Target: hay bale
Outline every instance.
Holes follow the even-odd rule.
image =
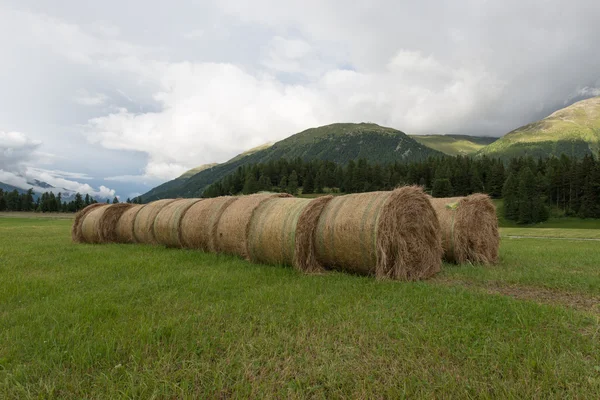
[[[134,228],[133,232],[135,241],[136,243],[153,244],[158,244],[154,235],[153,227],[155,218],[162,209],[176,200],[177,199],[162,199],[144,205],[137,214],[134,223]]]
[[[448,262],[482,264],[492,264],[498,262],[498,256],[500,240],[496,210],[495,206],[487,194],[474,194],[466,197],[442,198],[429,198],[437,214],[440,223],[442,235],[442,243],[444,251],[444,259]]]
[[[251,219],[248,237],[248,251],[251,260],[264,263],[290,265],[303,272],[317,272],[323,269],[316,259],[314,248],[314,236],[319,216],[324,207],[333,197],[329,195],[312,200],[297,198],[274,198],[266,201],[257,207]]]
[[[214,239],[215,251],[225,253],[238,255],[244,258],[248,259],[248,253],[247,240],[252,216],[257,207],[267,200],[278,197],[292,197],[291,195],[283,193],[255,194],[240,197],[225,209],[217,223],[216,235]]]
[[[154,235],[158,243],[170,247],[182,247],[181,236],[181,224],[183,217],[190,207],[203,199],[179,199],[163,207],[157,215],[154,221]]]
[[[181,220],[181,242],[184,247],[198,249],[209,252],[214,252],[215,248],[214,239],[216,235],[217,224],[222,214],[226,208],[239,198],[238,197],[226,196],[205,199],[196,203],[189,208]]]
[[[145,205],[133,205],[124,212],[117,222],[115,231],[116,235],[115,241],[119,243],[135,243],[134,230],[134,225],[137,214]]]
[[[416,186],[408,186],[387,192],[377,192],[347,195],[335,198],[326,205],[319,219],[316,235],[316,247],[317,259],[325,266],[352,272],[373,275],[379,278],[389,278],[401,280],[416,280],[430,277],[440,271],[442,255],[441,237],[438,219],[432,206],[422,189]]]
[[[128,210],[133,207],[133,204],[125,203],[119,203],[103,208],[103,213],[99,222],[100,238],[101,243],[118,243],[117,226],[118,222],[124,213]]]
[[[95,209],[99,207],[104,207],[108,204],[100,203],[95,203],[86,207],[78,212],[75,217],[71,232],[72,241],[76,243],[83,243],[84,241],[82,230],[82,224],[88,214]]]
[[[96,244],[102,242],[101,237],[100,224],[104,211],[109,208],[109,204],[104,207],[99,207],[95,208],[88,213],[85,217],[81,225],[82,242],[87,243]]]

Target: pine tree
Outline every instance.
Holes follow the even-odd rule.
[[[89,195],[90,194],[86,194],[85,199],[85,206],[87,206],[91,204],[91,199]]]
[[[447,178],[437,178],[434,182],[432,189],[432,196],[440,198],[441,197],[451,197],[453,189],[450,180]]]
[[[112,204],[118,204],[119,202],[118,198],[115,196],[112,202]]]
[[[307,170],[306,176],[303,184],[302,191],[303,194],[310,194],[314,193],[314,181],[311,170]]]
[[[2,189],[0,189],[0,211],[6,211],[7,209],[7,202]]]
[[[315,193],[323,193],[324,191],[324,179],[323,166],[317,173],[314,184],[315,188]]]
[[[289,177],[287,188],[287,193],[291,194],[292,195],[296,195],[298,191],[298,178],[297,174],[295,170],[293,170]]]
[[[243,190],[243,194],[247,195],[250,194],[256,193],[258,190],[258,183],[254,175],[255,174],[253,174],[249,172],[246,176],[244,185]]]
[[[259,191],[271,191],[272,189],[272,183],[269,177],[263,173],[260,177],[258,184],[259,188]]]
[[[288,180],[287,175],[283,175],[280,180],[279,186],[279,190],[286,193],[288,185]]]
[[[78,211],[84,208],[85,207],[86,203],[84,203],[83,199],[80,193],[76,193],[74,203],[75,211]],[[89,202],[89,195],[86,195],[86,198]],[[88,206],[90,204],[88,203],[87,203]]]
[[[519,183],[515,175],[511,169],[508,174],[507,178],[503,186],[502,195],[504,202],[503,206],[504,208],[504,217],[509,220],[514,220],[515,222],[518,218],[519,210],[519,202],[518,191]]]

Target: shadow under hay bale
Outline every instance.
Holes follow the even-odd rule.
[[[116,242],[121,243],[135,243],[134,230],[134,225],[137,214],[145,205],[133,205],[123,213],[117,222],[115,230]]]
[[[317,258],[324,266],[363,274],[374,275],[378,278],[390,278],[400,280],[416,280],[429,278],[441,270],[442,249],[439,223],[435,212],[428,198],[421,188],[416,186],[406,186],[392,191],[354,194],[336,197],[326,205],[319,219],[316,236],[316,250]]]
[[[75,217],[71,232],[72,241],[76,243],[84,243],[84,239],[82,231],[82,225],[84,221],[86,216],[91,212],[99,207],[105,207],[109,205],[102,203],[95,203],[86,207],[82,210],[77,213]]]
[[[136,243],[151,244],[158,244],[154,235],[153,227],[155,218],[162,209],[176,200],[177,199],[164,199],[152,202],[145,205],[143,207],[137,214],[134,223],[134,238]]]
[[[324,207],[333,197],[329,195],[315,199],[287,198],[273,198],[265,201],[257,207],[251,219],[248,237],[248,251],[251,260],[264,263],[289,265],[301,271],[308,272],[317,272],[322,270],[322,266],[317,261],[314,248],[314,238],[319,216]]]
[[[429,198],[437,214],[440,224],[444,254],[444,259],[448,262],[482,264],[493,264],[498,261],[498,257],[500,240],[496,210],[495,206],[487,194],[474,194],[466,197],[442,198]]]
[[[217,223],[216,235],[214,238],[215,251],[217,252],[237,255],[248,260],[248,250],[247,241],[250,225],[250,221],[255,210],[263,202],[273,198],[293,197],[291,195],[283,193],[258,194],[242,196],[228,206],[221,215]]]
[[[157,215],[154,221],[154,235],[157,242],[168,247],[183,247],[181,238],[182,224],[183,217],[191,206],[203,200],[197,198],[195,199],[179,199],[163,207]]]

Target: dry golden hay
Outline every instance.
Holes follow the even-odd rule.
[[[135,243],[134,230],[134,225],[137,214],[145,205],[133,205],[124,212],[117,222],[115,231],[116,237],[116,242],[121,243]]]
[[[326,204],[331,200],[333,196],[325,196],[313,200],[297,198],[274,198],[266,201],[259,205],[251,219],[248,237],[248,249],[251,260],[265,263],[290,265],[303,272],[317,272],[323,269],[316,259],[314,247],[314,236],[319,216]]]
[[[74,222],[72,226],[71,234],[73,242],[78,243],[83,243],[84,241],[82,230],[82,224],[88,214],[95,209],[99,207],[104,207],[109,205],[102,203],[95,203],[86,207],[82,210],[77,213],[75,217]]]
[[[437,214],[441,228],[445,260],[451,262],[481,264],[492,264],[497,262],[500,242],[496,209],[488,195],[482,194],[474,194],[466,197],[444,198],[429,198]]]
[[[190,207],[182,218],[180,231],[181,235],[181,243],[183,247],[199,249],[209,252],[215,252],[214,238],[216,235],[217,224],[224,210],[239,197],[225,196],[214,198],[208,198],[196,203]]]
[[[168,247],[182,247],[181,236],[181,224],[184,216],[191,206],[192,206],[203,199],[179,199],[163,207],[157,215],[154,221],[154,235],[157,242]]]
[[[162,209],[162,208],[177,200],[175,199],[162,199],[144,205],[137,214],[134,223],[134,238],[136,243],[153,244],[158,244],[155,239],[153,227],[155,218]]]
[[[104,207],[97,207],[90,211],[85,217],[81,225],[82,242],[87,243],[97,244],[102,242],[101,231],[100,225],[104,212],[110,207],[107,203]]]
[[[100,237],[101,243],[114,243],[118,242],[117,227],[118,222],[124,213],[134,206],[128,203],[117,203],[119,204],[114,204],[102,209],[103,213],[99,221]]]
[[[389,278],[401,280],[418,280],[433,276],[441,270],[442,249],[439,223],[436,214],[427,197],[419,186],[406,186],[387,192],[377,192],[347,195],[334,198],[325,207],[319,219],[315,241],[317,257],[322,265],[351,272],[374,275],[378,278]]]
[[[239,255],[244,258],[248,259],[248,252],[247,241],[250,225],[250,221],[255,210],[263,202],[273,198],[293,197],[291,195],[283,193],[255,194],[240,197],[226,208],[217,222],[216,236],[214,238],[215,252]]]

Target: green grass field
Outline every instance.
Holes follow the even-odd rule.
[[[524,398],[531,399],[598,398],[600,382],[600,244],[590,241],[502,238],[500,265],[486,267],[444,265],[444,271],[431,281],[410,283],[386,281],[340,273],[305,276],[287,267],[252,264],[233,257],[139,245],[78,245],[70,243],[70,219],[0,218],[0,398],[428,398]],[[599,232],[587,230],[595,238]]]

